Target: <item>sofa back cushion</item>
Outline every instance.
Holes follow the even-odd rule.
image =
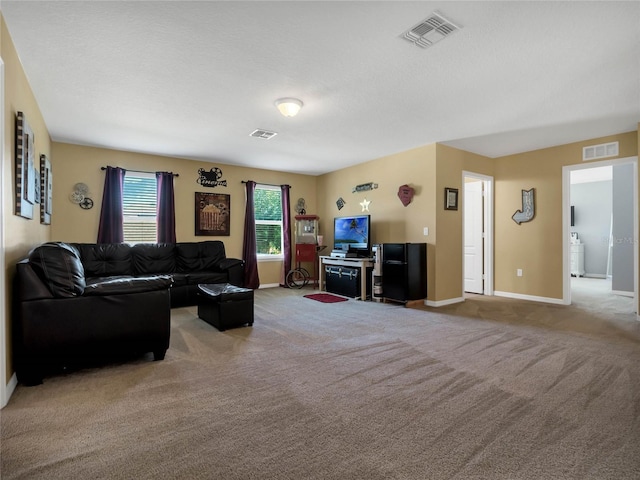
[[[85,272],[78,251],[71,245],[60,242],[49,242],[36,247],[29,255],[29,262],[34,270],[51,291],[54,297],[77,297],[83,294],[85,287]]]
[[[177,254],[177,271],[182,272],[215,271],[220,271],[219,263],[226,258],[224,243],[221,241],[204,241],[202,242],[183,242],[176,244]]]
[[[131,247],[133,256],[133,263],[135,274],[141,275],[148,274],[169,274],[175,272],[176,268],[175,248],[175,244],[137,244]]]
[[[133,275],[133,270],[131,248],[128,244],[121,243],[119,244],[73,244],[79,252],[85,271],[86,277],[99,277],[123,275]]]

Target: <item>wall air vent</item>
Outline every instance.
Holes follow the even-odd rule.
[[[402,37],[420,47],[427,48],[431,46],[449,35],[463,27],[457,25],[443,17],[440,13],[434,12],[426,19],[416,25],[404,33]]]
[[[258,129],[249,134],[251,135],[249,136],[265,139],[270,139],[276,135],[277,135],[277,133],[259,129]]]
[[[612,142],[610,143],[602,144],[585,147],[583,149],[583,161],[589,161],[604,158],[618,156],[619,148],[619,142]]]

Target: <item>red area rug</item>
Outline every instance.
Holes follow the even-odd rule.
[[[318,293],[316,294],[312,294],[304,295],[304,297],[324,303],[334,303],[346,301],[349,299],[338,296],[327,293]]]

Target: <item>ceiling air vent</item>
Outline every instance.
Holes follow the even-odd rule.
[[[419,23],[403,34],[403,38],[422,48],[428,48],[442,39],[463,27],[461,27],[448,20],[438,13],[434,12],[426,19]]]
[[[602,144],[585,147],[583,149],[583,161],[589,161],[597,159],[605,158],[609,157],[618,156],[619,148],[619,142],[612,142],[610,143]]]
[[[277,135],[277,133],[259,129],[258,129],[249,134],[251,135],[249,136],[265,139],[270,139],[276,135]]]

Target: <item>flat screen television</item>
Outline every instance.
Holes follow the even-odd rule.
[[[371,251],[371,224],[370,215],[353,215],[355,216],[334,217],[334,250],[339,250],[354,254],[360,257],[370,257]]]

